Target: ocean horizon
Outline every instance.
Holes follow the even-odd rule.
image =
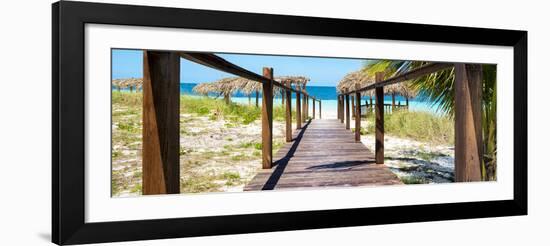
[[[307,85],[306,90],[310,95],[322,101],[322,107],[323,115],[327,114],[335,117],[337,108],[337,94],[335,86],[319,86]],[[413,111],[421,111],[430,112],[436,114],[440,114],[436,105],[419,97],[409,99],[409,109]],[[239,91],[231,95],[231,101],[242,104],[255,103],[255,93],[247,95]],[[193,91],[193,87],[200,83],[189,83],[185,82],[180,84],[180,94],[185,95],[202,96],[194,92]],[[396,104],[406,105],[406,101],[404,97],[400,96],[395,96]],[[280,95],[274,95],[274,105],[282,104]],[[392,99],[390,95],[385,95],[384,100],[386,104],[391,104]],[[361,100],[363,105],[369,100],[369,96],[363,96]],[[215,93],[209,93],[210,97],[223,97]],[[295,104],[295,93],[292,93],[292,103]],[[121,90],[124,91],[129,91],[129,87]],[[259,98],[261,101],[262,96],[260,91],[259,94]],[[117,90],[114,86],[112,90]]]

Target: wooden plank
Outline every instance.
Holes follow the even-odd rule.
[[[291,101],[291,91],[289,90],[285,90],[286,100],[286,106],[285,104],[286,111],[286,115],[285,119],[286,127],[285,132],[286,130],[286,142],[291,142],[292,140],[292,126]],[[289,88],[291,85],[291,81],[287,81],[286,83]]]
[[[375,114],[376,119],[375,122],[375,134],[376,138],[375,145],[375,155],[377,164],[384,164],[384,94],[383,87],[376,87],[375,94],[376,101]],[[376,83],[383,80],[384,74],[383,72],[377,72],[375,75],[375,79]]]
[[[180,65],[180,58],[177,53],[169,52],[143,51],[143,94],[142,137],[143,141],[142,148],[142,187],[144,195],[157,194],[172,194],[180,192],[179,133],[179,111],[180,97],[179,93]]]
[[[270,169],[272,166],[272,152],[273,118],[273,68],[263,67],[263,76],[269,80],[264,81],[262,85],[262,90],[263,94],[262,99],[262,168],[266,169]]]
[[[345,101],[346,109],[345,107],[346,121],[346,129],[350,130],[350,99],[348,94],[346,94],[345,97]]]
[[[297,90],[296,95],[296,121],[297,129],[301,129],[302,127],[302,118],[301,107],[302,109],[301,103],[301,95]]]
[[[245,187],[245,191],[280,189],[296,189],[334,187],[370,186],[379,185],[389,185],[402,184],[398,177],[390,171],[386,165],[376,165],[374,154],[360,142],[356,142],[352,133],[344,128],[338,120],[323,120],[317,119],[311,121],[299,131],[294,133],[296,140],[291,143],[286,143],[274,156],[277,165],[270,169],[261,170]]]
[[[361,97],[359,92],[356,92],[355,97],[356,103],[355,120],[355,141],[360,142],[361,140],[360,132],[361,126],[361,110],[360,103]],[[358,89],[359,88],[359,84],[356,84],[356,89]]]
[[[481,128],[482,116],[481,108],[482,92],[482,66],[479,64],[456,64],[455,67],[455,154],[455,182],[481,181],[482,149],[482,132]]]

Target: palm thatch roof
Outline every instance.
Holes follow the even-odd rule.
[[[118,79],[112,80],[112,84],[118,87],[119,88],[129,88],[127,87],[141,88],[143,84],[143,79],[141,78],[127,78],[123,79]]]
[[[230,95],[238,91],[240,91],[246,95],[249,95],[257,91],[262,91],[262,83],[244,78],[240,77],[228,77],[212,82],[204,82],[197,85],[193,88],[193,91],[199,94],[206,95],[209,93],[219,93],[225,95]],[[290,81],[296,85],[305,86],[310,79],[302,76],[282,76],[280,77],[275,77],[274,80],[279,82],[283,82]],[[275,95],[281,95],[284,91],[283,89],[278,87],[273,88]]]
[[[358,84],[362,88],[371,84],[375,82],[374,78],[364,73],[359,70],[359,71],[352,72],[348,74],[338,83],[337,87],[337,91],[338,93],[342,93],[347,91],[351,91],[356,89],[356,84]],[[374,96],[374,92],[373,90],[369,90],[369,91],[362,92],[362,95],[373,96]]]
[[[338,93],[342,93],[347,91],[351,91],[355,90],[355,86],[358,82],[361,88],[375,83],[374,77],[360,70],[356,71],[348,74],[341,80],[337,86]],[[400,82],[402,83],[391,84],[393,85],[384,86],[384,93],[391,94],[395,93],[402,96],[408,98],[412,98],[417,96],[417,92],[409,86],[408,82]],[[374,96],[375,90],[370,90],[360,93],[364,96]]]
[[[229,78],[225,78],[212,82],[207,82],[201,83],[193,87],[194,92],[199,94],[206,95],[209,93],[217,93],[225,95],[230,95],[237,91],[239,89],[237,83],[238,77],[227,77]]]
[[[299,85],[301,88],[305,88],[305,87],[310,80],[308,77],[300,76],[278,76],[274,78],[274,80],[279,82],[284,83],[290,82],[292,86],[292,84],[294,84],[298,87]]]

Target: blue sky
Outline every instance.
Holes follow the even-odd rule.
[[[295,75],[308,77],[312,80],[307,85],[318,86],[335,86],[347,73],[355,71],[361,68],[364,60],[356,59],[327,58],[307,57],[279,56],[229,54],[218,53],[218,55],[227,60],[248,70],[261,74],[262,72],[262,67],[273,67],[275,76]],[[112,73],[113,79],[136,77],[142,77],[142,51],[138,50],[121,50],[113,49],[112,54]],[[181,69],[180,81],[183,83],[192,83],[211,82],[226,77],[230,77],[234,75],[223,72],[182,59],[180,67]]]

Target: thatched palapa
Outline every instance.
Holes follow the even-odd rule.
[[[128,88],[130,88],[130,90],[136,89],[136,91],[143,86],[143,79],[141,78],[127,78],[123,79],[118,79],[112,80],[112,84],[117,88],[117,90]]]
[[[199,94],[206,95],[210,93],[218,93],[223,96],[227,103],[229,103],[231,95],[239,91],[244,94],[249,96],[249,103],[250,101],[250,95],[255,92],[256,94],[256,106],[258,106],[258,95],[262,88],[262,83],[244,78],[238,77],[228,77],[212,82],[207,82],[201,83],[197,85],[193,88],[193,91]],[[304,87],[310,79],[302,76],[281,76],[279,77],[275,77],[274,80],[280,82],[284,82],[291,81],[291,84],[295,84],[297,86]],[[279,87],[274,87],[273,90],[275,95],[284,95],[284,90]]]

